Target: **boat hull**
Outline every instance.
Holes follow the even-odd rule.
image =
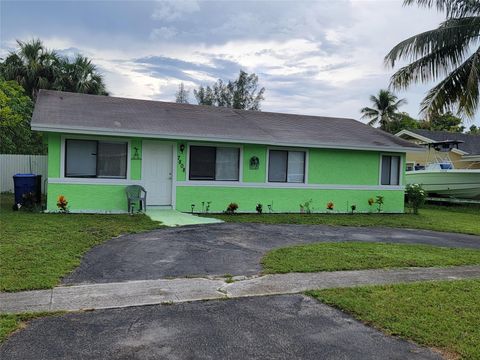
[[[480,199],[480,170],[443,170],[436,171],[424,170],[408,172],[406,174],[406,184],[420,184],[427,191],[429,195],[434,195],[446,197],[469,199]]]

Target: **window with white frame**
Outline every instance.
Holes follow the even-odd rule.
[[[305,165],[306,151],[300,151],[276,150],[270,150],[269,153],[268,178],[269,182],[303,183],[305,182]]]
[[[240,148],[235,147],[195,146],[191,145],[189,152],[189,180],[231,181],[239,181],[240,153]]]
[[[399,156],[386,155],[382,155],[381,160],[381,185],[400,185],[400,178],[401,170],[400,172],[401,162],[401,157]]]
[[[106,178],[125,179],[127,176],[127,164],[128,142],[103,141],[75,139],[67,139],[65,142],[65,177],[92,178]]]

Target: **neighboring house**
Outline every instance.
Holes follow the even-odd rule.
[[[443,131],[434,131],[419,129],[413,130],[403,130],[394,135],[418,145],[422,145],[434,142],[449,140],[463,141],[458,145],[458,149],[453,149],[448,155],[453,164],[454,168],[461,169],[480,169],[480,135],[474,135]],[[423,152],[407,152],[407,168],[411,168],[418,164],[424,167],[427,162],[433,162],[436,156],[442,156],[435,151],[436,150],[425,147]]]
[[[69,203],[70,211],[87,212],[127,212],[125,187],[130,184],[140,184],[146,188],[148,205],[169,206],[184,212],[201,212],[209,206],[209,212],[221,212],[232,202],[238,203],[240,212],[255,212],[256,204],[261,203],[265,212],[299,212],[300,204],[312,200],[310,207],[315,211],[325,212],[327,202],[334,202],[334,211],[347,212],[353,204],[360,212],[375,211],[375,206],[368,206],[368,199],[383,195],[385,212],[404,212],[404,172],[405,152],[417,148],[411,143],[351,119],[309,116],[253,111],[70,93],[41,90],[38,96],[32,120],[32,129],[43,132],[48,140],[48,210],[55,211],[58,195],[65,195]]]

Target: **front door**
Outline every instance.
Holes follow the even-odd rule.
[[[142,177],[147,194],[147,205],[172,205],[172,176],[173,148],[172,144],[163,143],[158,141],[143,141],[142,146]]]

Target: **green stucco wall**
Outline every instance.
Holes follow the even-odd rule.
[[[48,178],[58,178],[60,175],[61,153],[61,138],[60,134],[52,133],[48,133],[48,145],[47,147],[48,155],[47,159],[48,163]]]
[[[334,212],[349,212],[351,205],[355,204],[358,212],[376,212],[376,204],[372,207],[368,205],[368,199],[379,195],[384,197],[383,212],[403,212],[404,206],[404,193],[400,190],[335,190],[313,189],[300,189],[286,188],[282,189],[264,188],[208,187],[180,186],[176,188],[176,209],[186,212],[191,211],[191,205],[195,203],[195,211],[201,211],[203,203],[211,202],[210,207],[210,212],[220,212],[225,210],[230,202],[236,202],[239,206],[238,212],[255,212],[255,208],[258,202],[263,205],[264,212],[268,212],[268,205],[272,205],[273,212],[300,212],[300,204],[312,199],[311,208],[314,212],[327,212],[326,205],[330,201],[334,203]]]
[[[253,182],[262,183],[266,181],[266,158],[267,150],[266,146],[247,144],[243,146],[243,182]],[[259,160],[259,164],[258,169],[250,168],[250,159],[253,157],[257,157]]]
[[[89,212],[95,211],[102,212],[112,212],[127,211],[127,204],[124,185],[103,185],[94,184],[90,185],[78,184],[48,184],[47,210],[52,211],[58,211],[56,204],[59,195],[64,195],[67,199],[68,203],[68,207],[71,212],[80,212],[84,211]]]
[[[315,184],[370,185],[377,185],[379,177],[379,166],[380,156],[379,152],[365,151],[339,150],[329,149],[310,149],[309,153],[308,168],[308,184]]]
[[[263,203],[264,212],[268,212],[268,205],[272,205],[273,212],[299,212],[299,204],[312,199],[312,211],[325,212],[327,202],[333,201],[336,212],[349,212],[352,204],[356,205],[358,212],[366,212],[375,211],[375,207],[368,206],[368,199],[381,194],[385,199],[384,212],[403,212],[403,190],[398,190],[326,189],[269,187],[265,184],[267,176],[267,145],[242,144],[242,165],[243,171],[240,178],[244,186],[198,186],[184,183],[187,179],[187,163],[188,141],[178,140],[176,144],[176,180],[178,184],[175,191],[176,208],[181,211],[191,211],[191,205],[195,203],[195,210],[200,211],[203,203],[211,202],[210,211],[217,212],[224,211],[230,202],[238,203],[240,212],[254,212],[257,203]],[[379,186],[379,178],[380,152],[327,149],[308,149],[307,185],[332,185]],[[83,179],[84,184],[74,183],[57,183],[53,182],[48,184],[48,210],[57,211],[56,203],[58,195],[66,195],[71,211],[84,211],[117,212],[127,210],[126,197],[124,191],[126,184],[88,184],[89,179]],[[61,134],[48,133],[48,175],[50,179],[61,178]],[[130,138],[130,182],[142,181],[142,138]],[[259,158],[259,166],[256,170],[250,167],[250,159],[255,156]],[[183,152],[179,149],[182,143],[185,147]],[[138,156],[134,157],[136,147]]]

